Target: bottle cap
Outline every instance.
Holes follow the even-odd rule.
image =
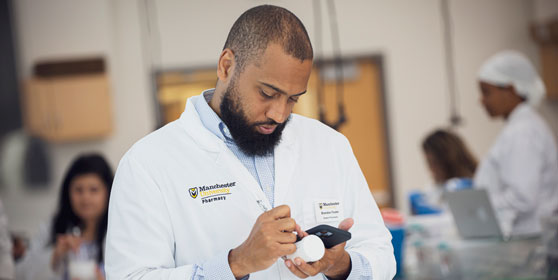
[[[318,236],[314,235],[308,235],[300,241],[295,243],[297,250],[292,254],[287,256],[287,259],[293,260],[298,257],[307,262],[313,262],[317,261],[321,259],[325,253],[325,247],[322,241]]]

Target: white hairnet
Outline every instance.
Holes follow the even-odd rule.
[[[506,50],[498,53],[489,58],[482,66],[479,71],[478,76],[479,80],[495,86],[513,86],[517,94],[525,98],[530,105],[537,106],[545,94],[545,87],[542,80],[532,64],[522,53],[511,50]]]

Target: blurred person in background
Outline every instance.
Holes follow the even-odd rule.
[[[481,95],[481,102],[491,118],[502,118],[507,122],[489,152],[482,161],[474,177],[474,186],[487,189],[504,235],[527,235],[541,233],[541,217],[550,216],[553,210],[558,209],[558,153],[555,139],[547,124],[533,107],[537,105],[545,94],[545,87],[535,68],[524,55],[516,51],[502,51],[489,58],[481,67],[478,76]]]
[[[12,232],[11,237],[11,238],[13,246],[12,251],[12,255],[15,262],[17,262],[21,260],[25,254],[25,253],[27,249],[27,242],[28,240],[23,236],[19,234],[13,233]]]
[[[73,161],[64,178],[59,199],[58,209],[51,223],[42,227],[38,236],[32,240],[29,251],[17,266],[17,273],[18,279],[73,279],[69,273],[71,258],[89,258],[89,262],[94,262],[94,274],[97,279],[104,279],[103,257],[104,241],[107,229],[108,201],[113,179],[113,172],[107,162],[102,156],[94,154],[80,156]]]
[[[14,279],[14,261],[12,255],[12,243],[8,228],[8,223],[6,215],[4,211],[3,205],[0,200],[0,280],[9,279]]]
[[[440,213],[446,208],[443,197],[443,193],[471,188],[473,175],[477,166],[477,161],[460,137],[451,131],[440,129],[429,134],[422,142],[422,148],[431,174],[434,181],[434,185],[424,192],[420,191],[415,191],[410,194],[411,209],[413,214],[429,214]]]

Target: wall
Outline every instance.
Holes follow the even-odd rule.
[[[19,0],[14,2],[18,63],[19,78],[25,79],[30,76],[34,61],[42,59],[94,55],[102,55],[106,58],[112,86],[114,126],[114,133],[105,140],[74,143],[49,144],[48,149],[52,163],[52,181],[47,189],[37,192],[28,191],[18,184],[7,186],[0,194],[9,219],[10,229],[31,234],[37,230],[40,223],[46,221],[51,217],[58,199],[58,192],[64,172],[74,157],[82,152],[101,151],[115,169],[121,157],[134,142],[151,131],[155,126],[152,97],[149,92],[148,72],[144,62],[139,16],[139,9],[136,1],[84,0],[55,0],[51,1]]]
[[[441,27],[438,1],[336,1],[342,53],[346,55],[371,54],[380,54],[384,55],[389,121],[388,127],[391,139],[392,157],[399,204],[406,206],[402,201],[405,193],[404,189],[421,187],[428,181],[428,176],[425,172],[422,156],[418,153],[418,141],[431,127],[443,124],[448,115],[446,109],[444,60],[441,55],[442,51]],[[161,33],[162,64],[168,66],[208,63],[214,63],[224,43],[228,30],[238,14],[255,3],[246,1],[244,5],[236,5],[230,4],[226,7],[198,12],[198,8],[184,1],[167,1],[158,3]],[[272,3],[284,6],[294,12],[305,24],[313,41],[315,36],[312,1],[291,2],[287,1],[278,1]],[[332,48],[328,17],[324,16],[323,22],[324,28],[323,44],[324,53],[329,57]],[[206,21],[223,23],[208,25],[201,29],[193,29],[181,32],[173,31],[173,26],[189,26]],[[178,11],[188,11],[195,10],[194,17],[180,17]],[[207,7],[224,6],[218,1],[214,1]],[[323,15],[327,15],[323,4]],[[202,18],[209,14],[212,18]],[[424,110],[424,105],[428,106],[428,110]],[[171,17],[172,10],[176,15]]]
[[[423,137],[434,128],[448,125],[450,112],[447,107],[449,103],[443,43],[443,29],[441,17],[441,1],[352,1],[336,1],[342,53],[346,55],[371,54],[382,54],[385,59],[385,65],[390,141],[398,207],[407,210],[406,192],[411,189],[424,187],[431,180],[419,147]],[[503,124],[500,120],[490,120],[479,103],[476,74],[483,61],[499,50],[511,48],[524,52],[538,65],[537,47],[530,39],[527,27],[535,15],[535,10],[543,10],[546,15],[557,6],[550,1],[506,0],[491,1],[473,0],[469,1],[450,1],[450,12],[452,16],[454,54],[459,110],[464,121],[457,131],[466,139],[475,154],[480,158],[486,153]],[[266,1],[240,1],[223,3],[216,0],[203,2],[209,4],[200,5],[189,1],[172,0],[157,2],[157,12],[160,34],[160,67],[165,68],[214,64],[225,40],[228,30],[238,15],[246,9]],[[295,13],[305,24],[312,40],[316,37],[312,1],[270,1],[274,4],[286,7]],[[540,108],[558,132],[558,111],[554,102],[545,102]],[[324,30],[323,45],[325,56],[331,55],[331,46],[328,16],[323,19]],[[202,28],[183,28],[201,24],[211,22]],[[322,14],[327,15],[324,4]]]
[[[116,130],[113,136],[103,141],[49,146],[54,163],[54,181],[49,191],[39,194],[29,194],[13,188],[1,192],[13,229],[33,231],[38,221],[46,219],[52,212],[56,193],[63,171],[73,156],[84,150],[100,150],[105,152],[115,168],[119,159],[132,143],[150,131],[155,124],[153,98],[150,94],[149,62],[162,69],[215,64],[231,25],[241,12],[264,1],[255,0],[224,1],[213,0],[197,1],[170,0],[160,1],[110,1],[62,0],[48,1],[18,0],[15,6],[19,47],[20,76],[27,77],[34,60],[43,57],[104,53],[108,56],[113,89]],[[444,57],[440,1],[432,0],[417,1],[407,0],[380,1],[349,0],[336,2],[342,52],[346,55],[381,54],[384,58],[391,153],[398,205],[406,211],[406,192],[410,189],[424,187],[430,180],[419,145],[425,134],[437,127],[447,125],[449,116],[446,73]],[[535,2],[527,0],[469,0],[449,2],[453,17],[455,57],[459,105],[464,121],[459,131],[467,140],[475,154],[480,156],[486,153],[502,125],[500,121],[489,120],[478,102],[476,72],[483,61],[496,51],[506,48],[514,48],[524,52],[534,61],[538,60],[537,49],[528,36],[526,26],[533,17]],[[265,1],[285,7],[297,14],[305,24],[313,41],[315,29],[311,1],[286,1]],[[558,125],[557,106],[544,104],[553,126]],[[330,36],[323,35],[324,54],[331,55]],[[37,212],[22,211],[31,207]],[[323,22],[326,27],[329,22],[325,17]]]

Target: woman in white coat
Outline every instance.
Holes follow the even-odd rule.
[[[87,279],[93,278],[99,280],[104,279],[103,264],[103,251],[108,219],[107,212],[109,195],[113,179],[113,174],[112,170],[104,158],[96,154],[79,156],[72,164],[65,175],[60,193],[60,199],[57,212],[50,223],[42,226],[39,233],[32,241],[29,251],[17,268],[17,279],[75,279],[74,269],[69,267],[81,268],[79,273],[86,273],[90,275]],[[81,261],[79,266],[70,264],[70,256],[73,252],[73,259]],[[82,279],[85,275],[80,274],[78,278]]]
[[[499,220],[504,235],[527,235],[541,233],[541,217],[550,216],[558,207],[558,155],[555,138],[548,126],[533,107],[538,104],[545,92],[544,84],[531,63],[523,54],[515,51],[503,51],[493,56],[484,63],[479,72],[479,82],[481,93],[481,102],[490,116],[494,118],[502,117],[507,122],[490,150],[481,163],[474,177],[475,186],[487,189]]]

